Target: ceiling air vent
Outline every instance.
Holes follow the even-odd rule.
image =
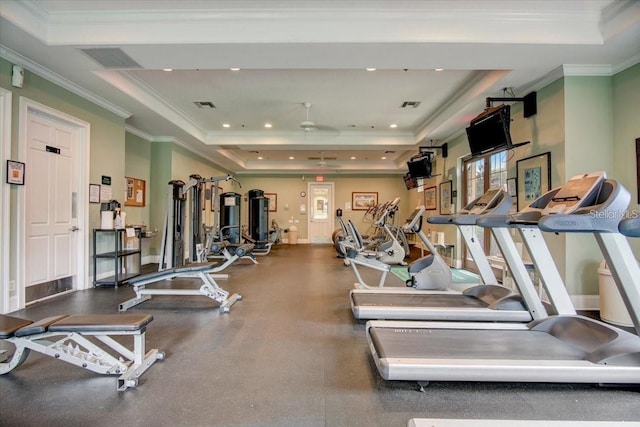
[[[216,107],[212,102],[208,101],[194,101],[195,105],[199,108],[206,108],[215,109]]]
[[[135,61],[119,48],[90,48],[86,49],[80,49],[86,54],[106,69],[139,69],[143,67]]]
[[[422,103],[419,101],[406,101],[402,103],[401,108],[416,108]]]

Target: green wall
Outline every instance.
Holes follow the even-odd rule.
[[[613,76],[612,86],[613,96],[613,163],[614,167],[611,172],[612,176],[619,180],[631,193],[632,199],[629,211],[629,215],[640,215],[640,203],[638,191],[637,169],[640,165],[636,165],[635,148],[635,140],[640,137],[640,64],[635,65]],[[635,251],[636,255],[640,254],[640,239],[629,239]]]

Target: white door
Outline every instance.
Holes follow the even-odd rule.
[[[331,237],[334,230],[334,183],[321,183],[313,182],[308,184],[308,197],[309,203],[308,214],[308,234],[310,243],[332,243]]]
[[[33,110],[29,110],[27,119],[25,185],[25,279],[24,283],[26,287],[76,275],[77,240],[75,234],[78,228],[76,207],[77,183],[75,152],[76,128],[54,120]]]

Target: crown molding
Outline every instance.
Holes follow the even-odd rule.
[[[89,101],[122,118],[127,119],[133,114],[100,97],[87,90],[54,72],[0,44],[0,57],[4,58],[14,64],[18,65],[59,86]]]

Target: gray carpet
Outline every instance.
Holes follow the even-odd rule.
[[[0,425],[9,426],[403,426],[413,417],[582,420],[640,420],[640,396],[637,389],[600,388],[594,385],[474,383],[434,382],[421,394],[413,382],[386,382],[379,377],[369,355],[363,324],[353,320],[347,296],[354,282],[352,270],[345,266],[329,245],[283,245],[273,249],[269,256],[259,258],[260,265],[245,263],[229,267],[230,280],[219,282],[227,290],[241,294],[245,299],[235,304],[229,314],[220,314],[214,301],[199,296],[185,297],[157,296],[129,311],[152,313],[154,318],[147,331],[147,347],[166,351],[167,359],[157,363],[143,375],[137,389],[117,393],[115,378],[101,376],[33,352],[22,366],[0,378]],[[134,295],[129,287],[105,288],[77,292],[35,305],[14,314],[32,319],[65,313],[115,313],[119,303]],[[186,286],[189,282],[175,281],[174,286]]]

